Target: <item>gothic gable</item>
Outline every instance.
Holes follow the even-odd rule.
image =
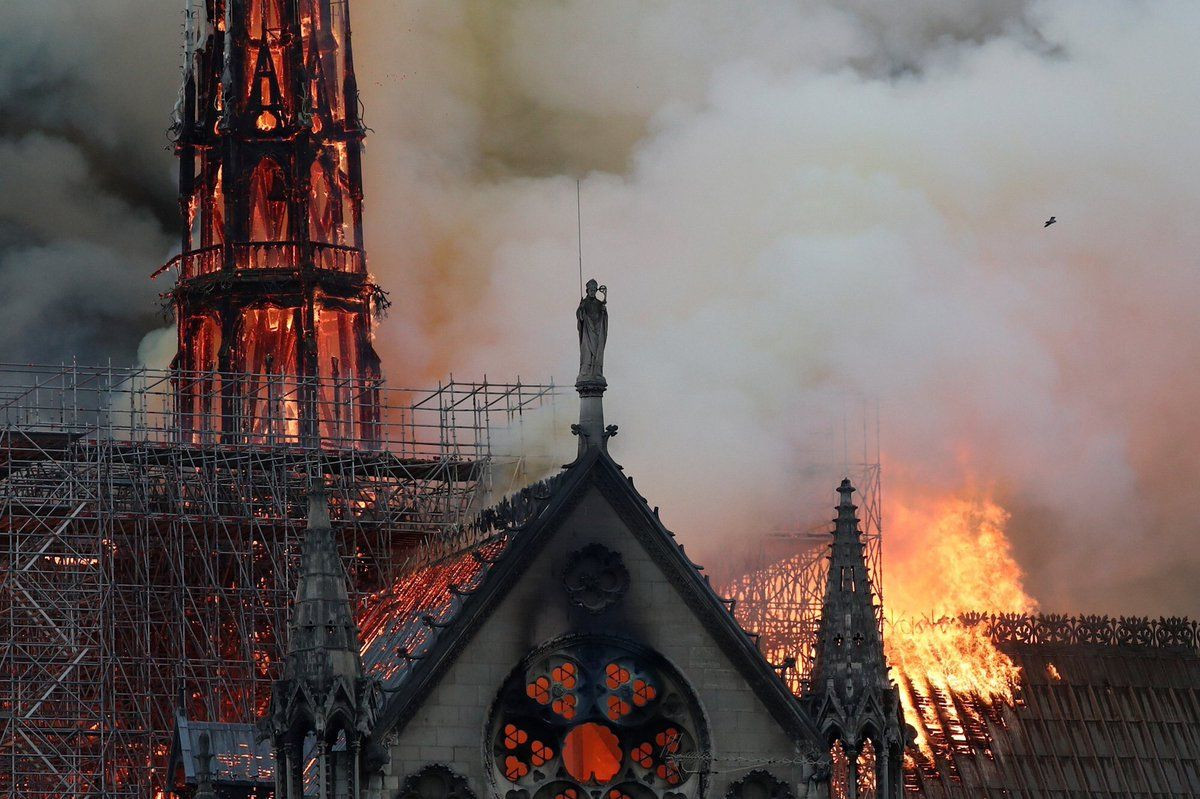
[[[726,790],[734,764],[769,763],[768,769],[803,796],[815,732],[782,681],[623,474],[605,453],[592,451],[565,472],[528,523],[467,561],[455,561],[465,583],[434,592],[435,615],[409,607],[410,618],[388,636],[365,633],[367,667],[394,675],[376,738],[387,747],[385,774],[376,787],[390,797],[409,775],[438,762],[463,775],[477,795],[540,796],[539,787],[562,782],[549,796],[572,797],[563,774],[578,776],[579,752],[601,753],[595,767],[612,779],[594,778],[588,785],[620,784],[612,799],[641,799],[650,785],[684,796],[711,778],[706,792]],[[650,757],[674,744],[698,780],[689,781]],[[378,651],[399,639],[406,641],[392,662]],[[506,726],[512,726],[511,753],[504,753]],[[659,699],[670,706],[660,718],[654,715]],[[508,725],[504,718],[529,720]]]

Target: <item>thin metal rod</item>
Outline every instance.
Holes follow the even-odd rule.
[[[584,294],[583,274],[582,263],[582,234],[581,211],[581,182],[578,178],[576,181],[577,193],[577,239],[578,255],[579,277],[579,288],[581,298]]]

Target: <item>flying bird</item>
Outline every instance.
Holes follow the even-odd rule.
[[[1056,216],[1051,216],[1044,224],[1044,228],[1056,223]]]

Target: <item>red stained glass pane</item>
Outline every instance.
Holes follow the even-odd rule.
[[[631,676],[629,671],[616,663],[609,663],[606,669],[606,681],[607,687],[611,690],[615,690],[629,682]]]
[[[627,702],[616,696],[609,696],[608,701],[608,717],[612,720],[618,720],[629,714],[633,708]]]
[[[505,757],[504,766],[504,771],[506,778],[512,781],[516,781],[529,773],[529,767],[519,759],[512,755]]]
[[[568,774],[580,782],[595,785],[603,784],[612,780],[619,772],[622,762],[622,752],[616,735],[605,726],[589,722],[569,730],[564,740],[562,756],[564,765]]]
[[[643,707],[656,697],[656,691],[654,687],[643,680],[639,679],[634,681],[633,686],[633,704],[639,707]]]

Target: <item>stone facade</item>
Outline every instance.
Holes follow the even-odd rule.
[[[798,788],[796,796],[806,796],[811,767],[806,767],[797,744],[786,734],[681,596],[598,490],[592,487],[564,520],[558,532],[452,664],[411,721],[393,737],[384,773],[367,784],[370,799],[391,799],[409,775],[432,763],[446,764],[465,777],[478,798],[495,795],[493,775],[486,773],[484,753],[489,719],[501,684],[531,649],[566,634],[603,626],[658,651],[678,669],[695,693],[711,734],[712,773],[707,795],[724,796],[728,786],[752,764],[761,764],[782,780]],[[628,593],[599,620],[588,620],[580,627],[581,610],[570,605],[561,576],[572,553],[593,542],[619,553],[631,577]]]

